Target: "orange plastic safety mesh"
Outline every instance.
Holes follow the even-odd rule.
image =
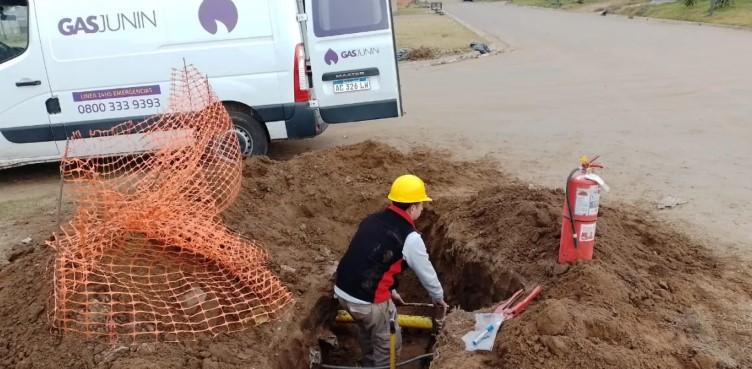
[[[146,341],[181,341],[197,339],[198,335],[237,331],[274,319],[283,308],[292,302],[292,295],[266,267],[268,257],[259,244],[236,235],[224,226],[219,215],[236,198],[241,186],[242,157],[229,115],[212,91],[206,78],[192,66],[173,72],[169,112],[140,122],[128,122],[106,131],[94,131],[85,136],[76,132],[68,143],[61,167],[63,179],[76,204],[75,214],[49,244],[55,249],[52,324],[58,329],[117,340]],[[131,151],[149,149],[140,155]],[[131,154],[115,156],[118,151]]]

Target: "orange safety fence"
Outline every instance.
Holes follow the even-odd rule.
[[[77,131],[68,142],[61,166],[62,177],[76,204],[74,216],[48,244],[55,249],[53,308],[50,313],[53,326],[62,330],[119,341],[195,341],[199,335],[239,331],[274,319],[292,300],[292,295],[266,266],[268,256],[258,243],[243,238],[227,229],[219,216],[235,199],[241,189],[242,159],[238,141],[228,114],[211,89],[208,81],[193,65],[173,72],[169,112],[138,122],[127,122],[107,131],[92,131],[86,136]],[[118,156],[101,154],[117,152],[130,153]],[[138,149],[150,151],[133,155]]]

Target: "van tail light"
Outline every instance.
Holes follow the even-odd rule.
[[[293,71],[294,83],[294,88],[295,102],[308,102],[311,96],[308,85],[308,81],[306,71],[306,66],[305,62],[306,58],[304,45],[301,43],[296,46],[295,50],[294,73]]]

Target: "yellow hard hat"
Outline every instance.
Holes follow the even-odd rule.
[[[392,185],[391,190],[387,198],[393,202],[412,204],[412,203],[429,202],[433,200],[427,196],[425,185],[423,181],[418,177],[414,175],[404,175],[397,178]]]

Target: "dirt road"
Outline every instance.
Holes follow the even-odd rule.
[[[613,188],[606,201],[627,200],[650,207],[667,194],[689,201],[686,205],[662,212],[663,216],[721,251],[752,256],[752,166],[748,161],[752,154],[752,128],[747,121],[752,114],[752,68],[752,32],[718,27],[563,12],[493,3],[457,3],[445,5],[453,15],[493,36],[502,39],[511,49],[502,55],[432,68],[423,64],[407,64],[400,67],[408,116],[400,120],[336,126],[314,140],[276,144],[272,155],[279,158],[301,151],[357,142],[371,137],[403,148],[420,145],[446,149],[466,158],[489,156],[498,160],[503,168],[513,175],[538,184],[561,187],[567,174],[581,154],[601,154],[608,169],[602,172]],[[15,201],[5,209],[14,213],[20,199],[32,199],[43,207],[46,222],[53,222],[56,172],[53,166],[43,166],[0,173],[0,197]],[[22,229],[0,235],[1,244],[17,243],[25,237]]]
[[[664,217],[708,242],[712,248],[752,256],[752,164],[752,127],[747,122],[752,113],[752,69],[748,68],[752,55],[752,32],[702,25],[565,12],[492,3],[457,3],[447,5],[449,12],[469,24],[504,41],[512,50],[499,56],[437,67],[402,66],[401,70],[408,116],[400,121],[334,127],[325,136],[307,143],[285,144],[283,149],[318,148],[375,137],[402,147],[418,144],[447,149],[466,157],[493,156],[506,171],[525,180],[550,186],[563,186],[565,176],[581,154],[601,154],[608,169],[603,172],[613,189],[608,198],[626,200],[653,207],[655,202],[668,195],[683,199],[689,203],[663,213]]]

